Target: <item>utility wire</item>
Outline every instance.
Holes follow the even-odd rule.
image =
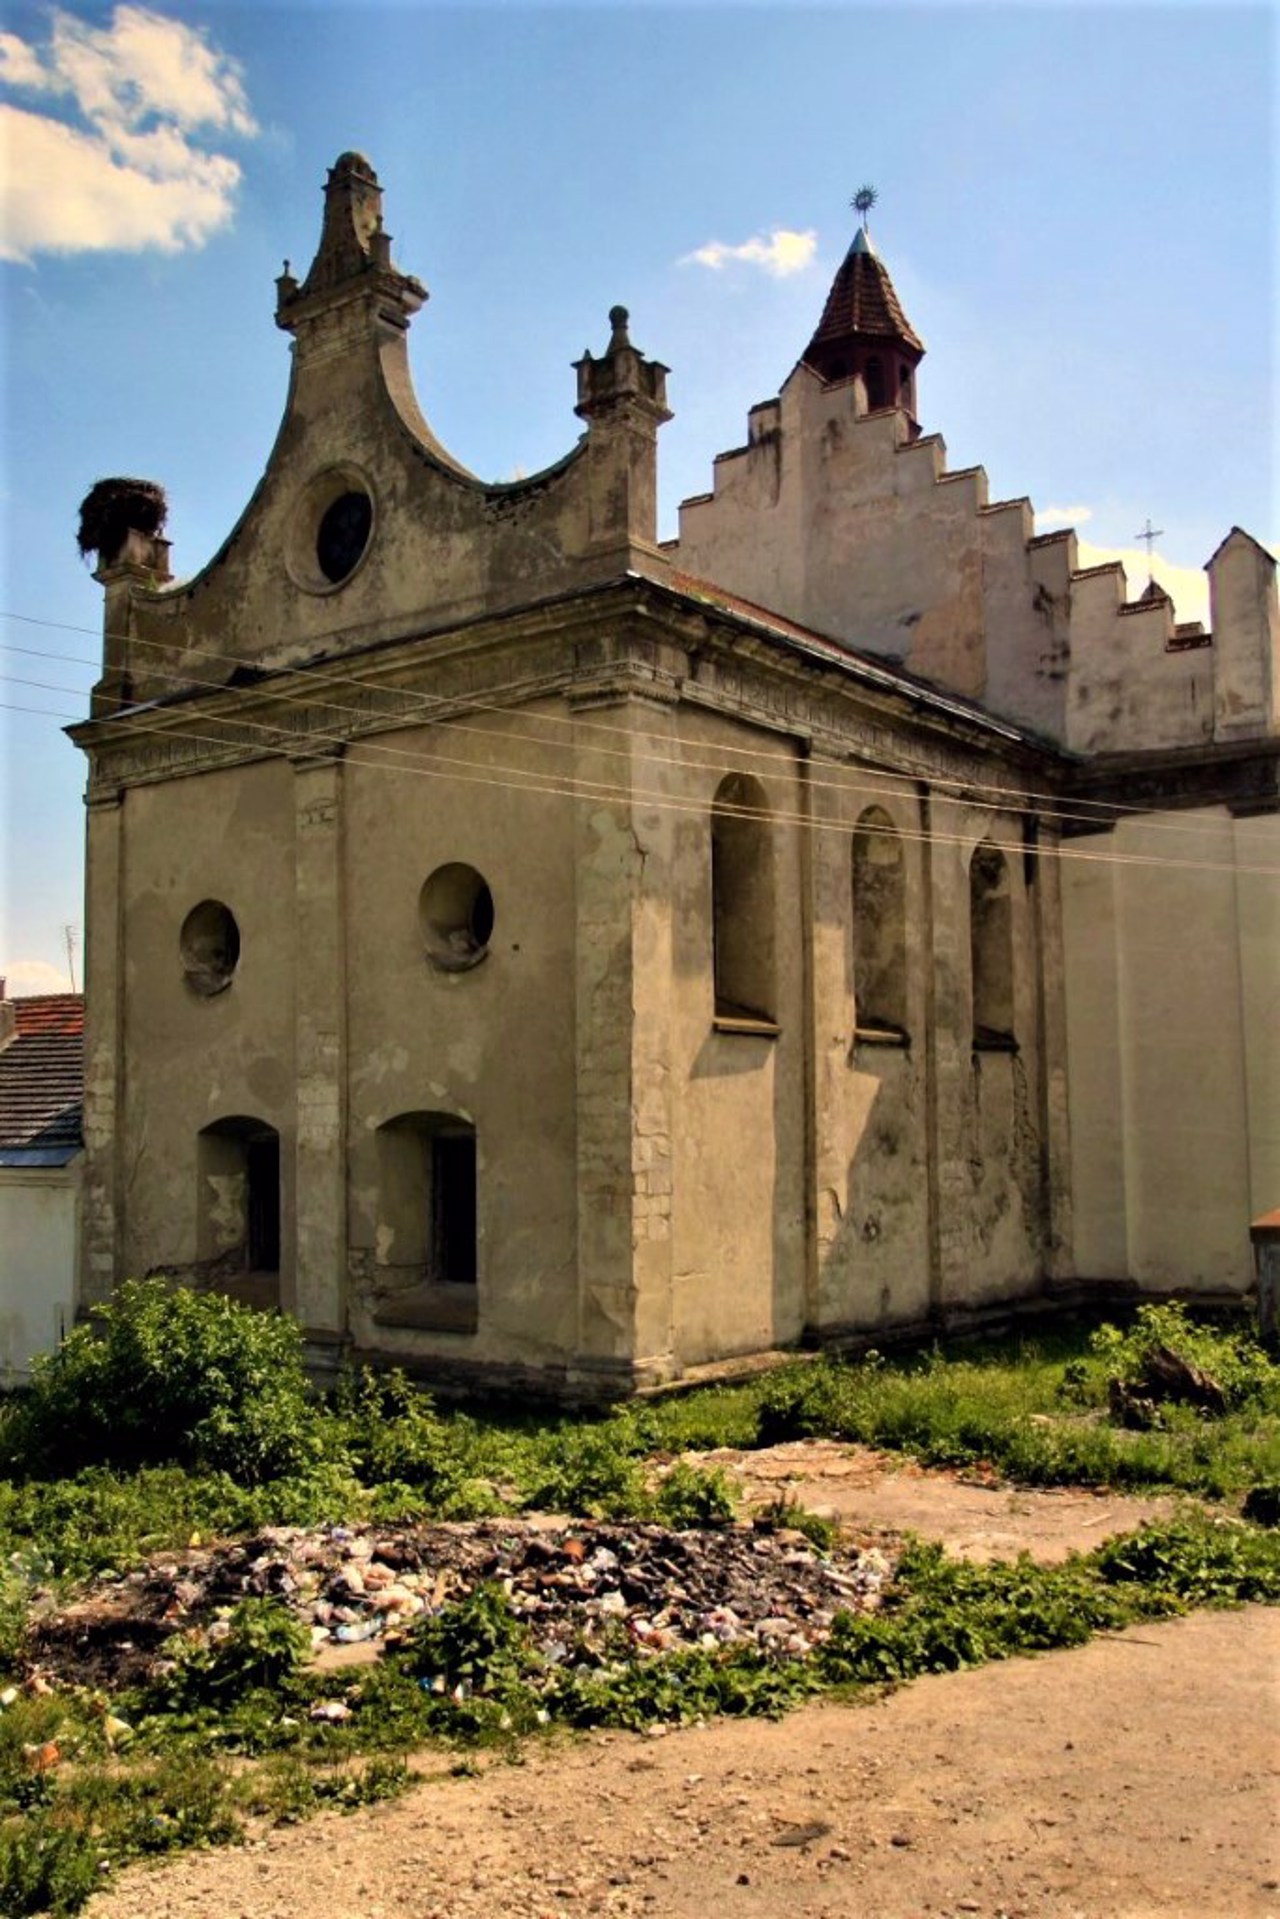
[[[167,723],[148,724],[134,716],[131,730],[223,748],[244,746],[235,733],[248,729],[277,736],[289,744],[276,748],[263,744],[264,755],[288,760],[300,746],[343,746],[346,761],[386,772],[601,803],[639,804],[706,817],[710,810],[703,798],[682,798],[664,792],[575,777],[556,779],[507,764],[480,770],[472,762],[432,751],[433,766],[392,764],[367,755],[381,751],[376,741],[348,743],[343,736],[312,732],[302,737],[289,729],[242,718],[228,719],[224,735],[201,733]],[[1041,857],[1092,863],[1280,877],[1280,868],[1097,850],[1042,843],[1035,849]],[[858,825],[807,813],[758,808],[731,802],[715,802],[717,814],[813,831],[830,831],[853,837]],[[892,836],[905,842],[969,846],[973,835],[939,830],[925,831],[892,826]],[[56,692],[77,690],[0,674],[0,682]],[[6,710],[39,714],[51,718],[74,718],[47,710],[6,704]]]
[[[1110,825],[1119,814],[1145,815],[1150,829],[1181,834],[1213,832],[1214,828],[1199,822],[1186,823],[1151,817],[1152,808],[1126,802],[1092,801],[1077,796],[1068,807],[1058,795],[930,773],[926,783],[936,791],[955,790],[967,805],[1031,815],[1050,809],[1054,821],[1090,825]],[[530,714],[507,704],[466,697],[463,702],[409,688],[388,688],[381,682],[318,666],[285,668],[272,669],[280,674],[306,672],[313,686],[350,686],[366,692],[385,692],[413,702],[430,713],[464,704],[466,710],[490,711],[509,721],[515,715],[525,724],[598,731],[617,739],[620,731],[607,723],[546,713]],[[915,782],[915,774],[860,766],[845,773],[833,770],[808,775],[811,791],[829,790],[872,798],[901,792],[902,782]],[[619,757],[724,773],[747,770],[740,764],[692,759],[686,754],[616,746],[600,749]],[[269,694],[280,705],[328,711],[365,720],[381,718],[390,725],[412,724],[406,713],[379,715],[340,702],[317,700],[312,693],[290,695],[277,690]],[[748,767],[794,775],[797,759],[785,752],[720,742],[715,751],[733,754]],[[235,692],[227,683],[157,666],[148,669],[157,677],[214,692]],[[95,668],[97,660],[0,643],[1,651]],[[509,732],[449,715],[452,729],[510,743]],[[88,633],[93,629],[2,611],[0,617],[60,630]],[[207,648],[193,648],[195,656],[239,667],[246,663],[235,656]],[[168,651],[167,643],[127,635],[127,644]],[[677,732],[674,741],[697,749],[704,745]],[[557,742],[530,735],[531,742],[552,750]],[[522,682],[512,682],[496,692],[514,692]],[[976,792],[997,796],[987,801],[972,797]],[[135,703],[120,700],[125,712]],[[1075,810],[1082,807],[1095,807],[1095,813]]]

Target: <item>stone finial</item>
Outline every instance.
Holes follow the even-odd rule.
[[[77,542],[82,557],[96,554],[99,573],[125,560],[168,577],[167,555],[168,543],[161,538],[167,517],[167,498],[160,484],[136,478],[118,477],[98,480],[80,504]]]
[[[597,359],[587,350],[575,366],[578,378],[578,401],[574,411],[589,422],[626,408],[658,425],[672,416],[666,402],[666,376],[668,369],[659,362],[650,361],[631,344],[629,333],[629,312],[618,304],[609,310],[610,338],[604,355]]]
[[[377,292],[380,316],[404,325],[426,299],[426,289],[412,276],[401,273],[391,262],[390,237],[383,226],[381,185],[369,159],[358,151],[343,152],[327,174],[321,239],[305,281],[300,286],[285,263],[285,272],[277,280],[277,325],[293,332],[299,321],[322,310],[363,282]]]

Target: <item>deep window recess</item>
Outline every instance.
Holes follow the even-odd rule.
[[[234,916],[226,905],[216,900],[206,899],[191,910],[184,920],[179,938],[180,957],[185,977],[195,991],[206,997],[215,995],[229,986],[240,958],[240,932]]]
[[[424,945],[431,961],[444,971],[461,971],[477,964],[488,952],[495,924],[495,909],[492,893],[485,879],[474,867],[461,862],[451,862],[436,869],[423,886],[419,901],[419,920]]]
[[[275,1274],[279,1272],[281,1237],[280,1141],[276,1130],[254,1118],[238,1116],[219,1121],[201,1131],[198,1142],[197,1261],[214,1277],[228,1277],[237,1273]]]
[[[325,579],[334,585],[340,583],[354,570],[363,555],[372,527],[372,504],[368,495],[360,491],[348,490],[332,501],[321,516],[316,535],[316,560]]]
[[[1011,890],[1008,864],[1002,852],[986,840],[977,847],[970,862],[969,880],[973,1023],[974,1050],[1014,1050],[1014,988]]]
[[[868,409],[873,410],[884,407],[886,403],[885,378],[883,364],[879,356],[870,356],[865,364],[865,379]]]
[[[852,842],[852,885],[855,1016],[856,1039],[904,1044],[907,1037],[907,1001],[905,876],[903,844],[887,812],[872,806],[861,815]]]
[[[476,1132],[470,1124],[452,1114],[412,1111],[388,1121],[378,1129],[377,1290],[374,1313],[381,1322],[463,1331],[475,1330],[479,1227]]]
[[[711,826],[714,1000],[716,1024],[776,1030],[774,859],[773,834],[765,791],[758,781],[744,774],[732,774],[722,781],[714,798]]]

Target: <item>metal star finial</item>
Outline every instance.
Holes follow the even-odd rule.
[[[868,213],[878,200],[877,190],[869,184],[863,184],[855,194],[850,203],[853,209],[859,213],[864,231],[868,230]]]

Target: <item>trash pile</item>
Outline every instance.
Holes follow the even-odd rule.
[[[875,1609],[894,1563],[884,1551],[843,1546],[820,1553],[800,1531],[744,1525],[681,1531],[654,1524],[568,1522],[537,1517],[381,1527],[271,1528],[250,1539],[160,1556],[136,1571],[103,1577],[76,1604],[43,1613],[32,1626],[31,1658],[49,1675],[83,1684],[131,1685],[150,1676],[174,1634],[219,1636],[231,1607],[247,1596],[276,1597],[308,1626],[319,1662],[373,1657],[415,1623],[488,1581],[502,1587],[541,1654],[553,1664],[564,1658],[581,1635],[622,1625],[638,1650],[653,1652],[746,1643],[783,1655],[800,1656],[826,1638],[836,1612]]]

